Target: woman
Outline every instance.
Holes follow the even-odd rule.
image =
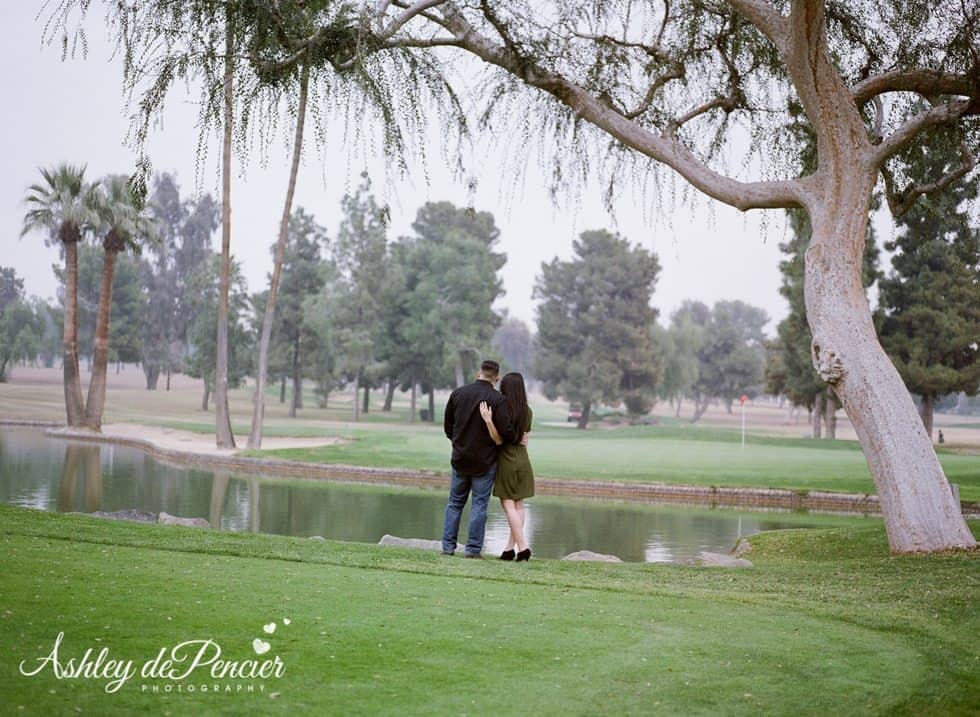
[[[526,446],[521,444],[524,434],[531,430],[532,412],[528,405],[523,377],[520,373],[511,372],[502,377],[499,389],[506,401],[513,425],[517,428],[518,442],[504,446],[500,451],[493,495],[499,497],[510,528],[509,538],[505,549],[499,557],[503,560],[528,561],[532,553],[524,534],[525,511],[524,500],[534,495],[534,477]],[[480,411],[492,439],[499,445],[504,442],[493,423],[492,410],[484,401],[480,406]]]

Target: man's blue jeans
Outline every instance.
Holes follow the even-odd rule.
[[[468,537],[465,549],[466,555],[480,555],[484,540],[488,505],[493,487],[497,467],[495,463],[486,474],[479,476],[462,476],[452,469],[449,501],[446,508],[442,546],[443,552],[453,553],[456,548],[462,511],[472,490],[473,497],[468,528]]]

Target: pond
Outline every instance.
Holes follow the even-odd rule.
[[[386,533],[403,537],[435,539],[441,537],[446,491],[388,487],[314,481],[293,481],[179,467],[160,462],[131,447],[68,442],[45,437],[36,429],[0,428],[0,502],[58,512],[135,510],[203,518],[222,530],[258,532],[375,543]],[[745,511],[542,497],[528,501],[526,530],[535,555],[555,558],[581,549],[611,554],[632,562],[684,562],[695,558],[700,551],[729,552],[739,537],[773,529],[816,527],[872,522],[877,519],[816,514]],[[507,523],[497,501],[491,504],[485,549],[488,555],[499,553],[508,535]],[[466,513],[460,540],[465,543]]]

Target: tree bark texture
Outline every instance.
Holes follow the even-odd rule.
[[[88,428],[95,431],[101,431],[102,420],[106,398],[111,302],[117,251],[107,248],[104,252],[101,285],[94,344],[94,356],[93,373],[90,380],[85,412],[85,423]]]
[[[823,202],[824,208],[810,212],[814,236],[807,251],[805,291],[807,315],[813,337],[811,358],[822,379],[832,385],[858,436],[876,486],[892,552],[902,553],[973,547],[977,545],[964,520],[912,398],[878,340],[861,280],[861,270],[873,176],[858,176],[838,183],[855,189]]]
[[[78,245],[79,237],[70,237],[64,242],[66,267],[65,278],[65,307],[63,321],[63,376],[67,424],[74,427],[84,426],[85,412],[81,384],[78,354],[78,321],[77,317],[78,297],[77,277],[78,273]]]

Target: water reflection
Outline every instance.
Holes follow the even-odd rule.
[[[43,437],[38,431],[0,428],[0,501],[48,510],[93,512],[131,509],[155,513],[162,511],[184,517],[203,517],[219,529],[304,536],[318,535],[350,541],[375,542],[384,534],[435,539],[441,535],[445,496],[443,491],[306,482],[288,482],[177,467],[151,459],[137,449],[68,443]],[[684,561],[695,557],[700,550],[728,551],[740,536],[770,529],[839,524],[843,519],[832,516],[757,513],[539,498],[528,503],[526,531],[537,555],[553,558],[582,549],[613,554],[629,561]],[[492,503],[488,522],[486,551],[492,553],[502,550],[509,529],[498,503]],[[465,541],[466,514],[461,538]]]

